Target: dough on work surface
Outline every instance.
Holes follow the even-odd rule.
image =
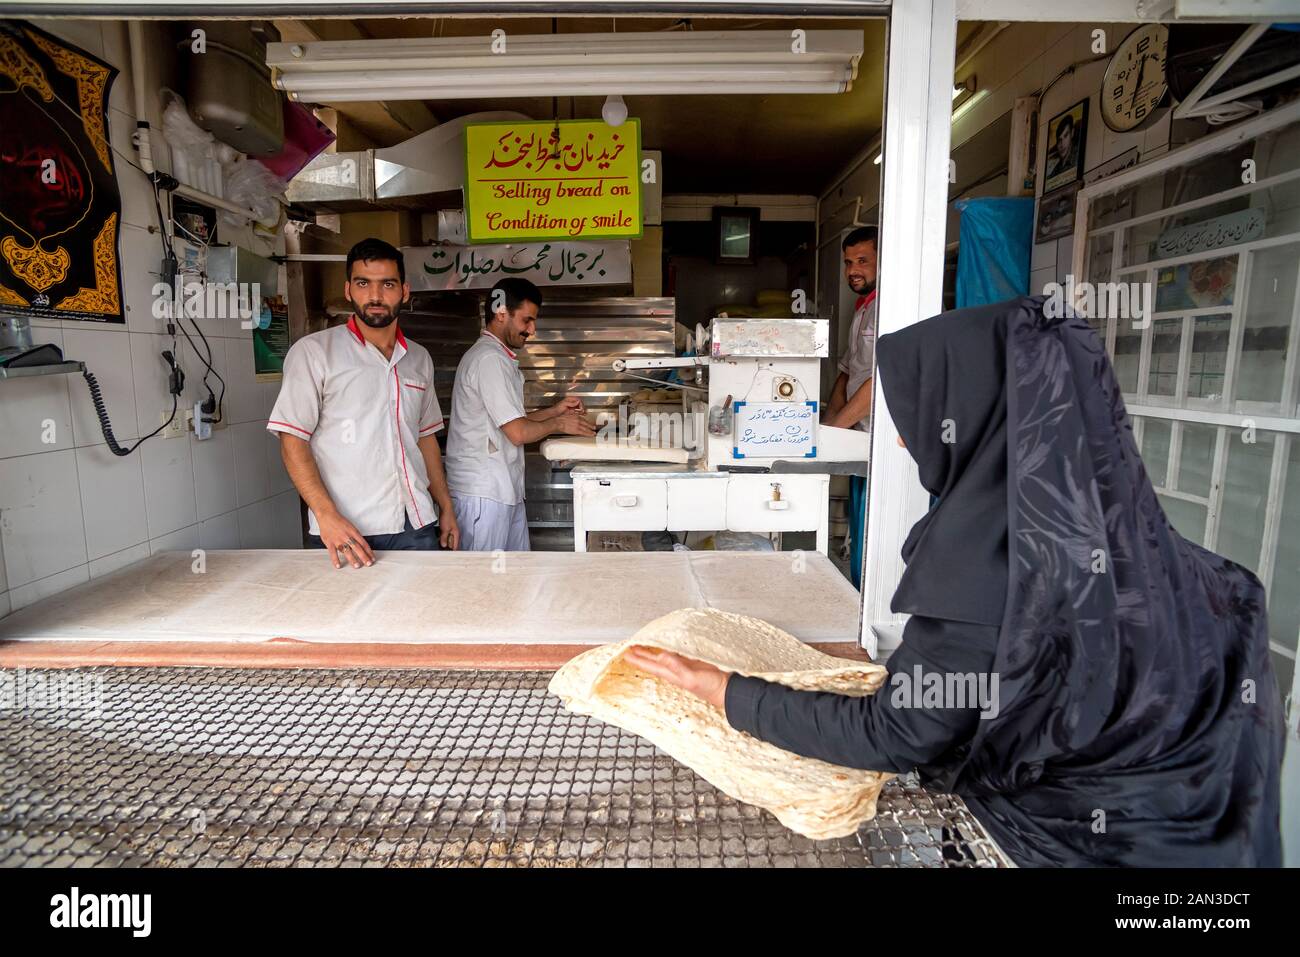
[[[689,462],[689,450],[677,447],[657,447],[649,442],[639,443],[626,437],[619,438],[617,442],[598,441],[598,437],[561,436],[545,439],[540,446],[541,454],[549,461],[575,460],[582,461],[639,461],[675,464],[685,464]]]
[[[735,799],[770,810],[785,826],[811,839],[826,839],[854,834],[860,823],[875,816],[877,794],[892,774],[846,768],[793,754],[732,728],[723,713],[703,700],[622,661],[622,653],[633,644],[668,650],[729,670],[805,690],[833,691],[856,697],[875,692],[882,684],[887,670],[883,666],[833,657],[816,651],[785,632],[759,619],[712,609],[689,608],[673,612],[647,624],[632,638],[592,649],[572,659],[555,674],[548,688],[572,710],[618,726],[644,737]]]

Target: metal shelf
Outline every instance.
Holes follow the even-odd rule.
[[[69,374],[84,372],[86,367],[85,362],[70,360],[61,363],[44,365],[24,366],[13,368],[5,366],[0,366],[0,379],[20,378],[36,376]]]

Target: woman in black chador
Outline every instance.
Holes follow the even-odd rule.
[[[919,769],[924,782],[959,793],[1006,853],[1021,865],[1281,866],[1280,769],[1284,738],[1281,701],[1269,659],[1264,591],[1252,573],[1183,539],[1168,523],[1140,460],[1114,373],[1095,332],[1078,317],[1046,318],[1041,297],[944,314],[879,339],[876,355],[886,403],[927,490],[939,500],[913,528],[902,550],[907,566],[891,607],[911,615],[880,692],[864,698],[795,690],[663,652],[632,649],[627,660],[722,707],[732,726],[793,752],[851,767],[900,772]],[[923,706],[891,691],[912,678],[919,674],[982,674],[996,693],[983,707]]]

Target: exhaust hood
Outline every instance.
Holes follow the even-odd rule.
[[[398,145],[386,148],[322,154],[306,166],[289,184],[286,196],[290,203],[318,212],[347,212],[380,209],[412,209],[428,211],[462,207],[465,178],[465,156],[464,127],[470,122],[529,120],[524,114],[512,111],[487,111],[460,117],[419,134]]]

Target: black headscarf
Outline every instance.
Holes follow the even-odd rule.
[[[920,484],[939,500],[912,529],[901,551],[907,566],[891,603],[892,610],[950,620],[998,626],[1002,621],[1007,586],[1005,308],[997,304],[941,315],[881,338],[876,352],[888,410],[919,469]]]
[[[943,776],[1013,857],[1023,863],[1170,866],[1280,866],[1280,768],[1284,737],[1281,702],[1269,659],[1264,591],[1250,571],[1184,540],[1167,522],[1139,457],[1114,372],[1094,331],[1078,317],[1047,318],[1041,296],[946,314],[879,339],[878,358],[886,404],[920,470],[923,485],[941,499],[913,530],[904,549],[909,565],[893,602],[897,611],[1001,626],[995,661],[1000,708],[954,756]],[[954,442],[942,443],[945,420],[952,420]]]

